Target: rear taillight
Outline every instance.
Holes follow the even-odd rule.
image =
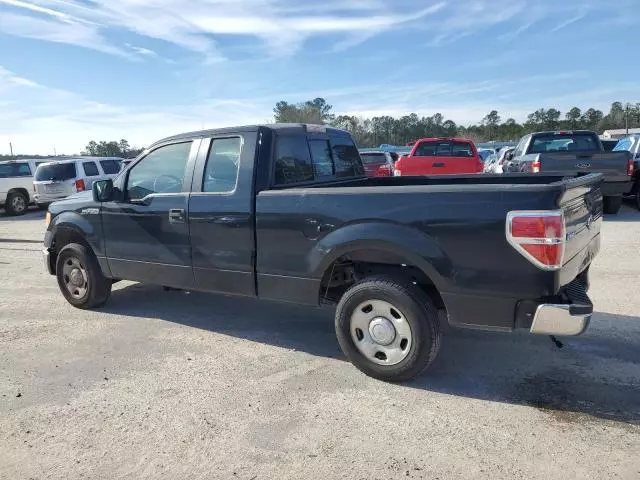
[[[541,165],[539,160],[534,160],[532,163],[532,172],[535,173],[539,173]]]
[[[627,170],[627,176],[633,176],[634,172],[634,163],[633,159],[629,159],[628,161]]]
[[[377,171],[376,176],[381,177],[387,177],[392,175],[393,166],[389,165],[382,165],[378,167]]]
[[[75,181],[75,187],[78,193],[85,190],[85,183],[83,179],[79,179]]]
[[[522,255],[539,268],[546,270],[557,270],[562,266],[566,236],[565,221],[562,211],[512,211],[507,214],[506,227],[506,236],[509,243]]]

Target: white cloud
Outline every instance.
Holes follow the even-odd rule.
[[[116,54],[124,54],[123,46],[106,42],[104,33],[112,29],[125,29],[140,36],[165,41],[207,56],[209,60],[222,58],[215,40],[221,36],[244,36],[262,41],[273,55],[285,55],[295,53],[309,37],[338,34],[365,39],[380,33],[392,27],[422,19],[441,10],[447,3],[440,1],[420,10],[408,9],[397,13],[392,1],[353,0],[349,2],[327,1],[321,3],[300,3],[294,0],[158,0],[152,2],[133,0],[95,0],[90,6],[59,0],[0,0],[0,5],[4,4],[25,14],[7,12],[0,26],[3,32],[13,35],[70,44]]]

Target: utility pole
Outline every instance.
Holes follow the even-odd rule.
[[[10,149],[10,153],[11,157],[13,157],[13,153],[12,142],[9,142]]]
[[[630,106],[627,102],[625,112],[625,121],[626,133],[628,136],[629,132],[629,108]]]

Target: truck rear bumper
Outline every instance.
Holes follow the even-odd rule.
[[[530,331],[533,334],[572,336],[579,335],[585,331],[589,324],[593,308],[591,305],[588,313],[582,308],[577,308],[573,305],[561,304],[542,304],[537,307]]]

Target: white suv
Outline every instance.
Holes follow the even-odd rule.
[[[34,195],[37,204],[43,206],[81,191],[90,190],[94,181],[113,178],[120,172],[122,159],[117,157],[76,157],[44,163],[38,166],[33,183]]]
[[[4,206],[6,213],[10,215],[21,215],[26,213],[29,204],[33,202],[33,174],[39,164],[46,160],[24,159],[18,160],[4,161],[0,162],[0,206]]]

